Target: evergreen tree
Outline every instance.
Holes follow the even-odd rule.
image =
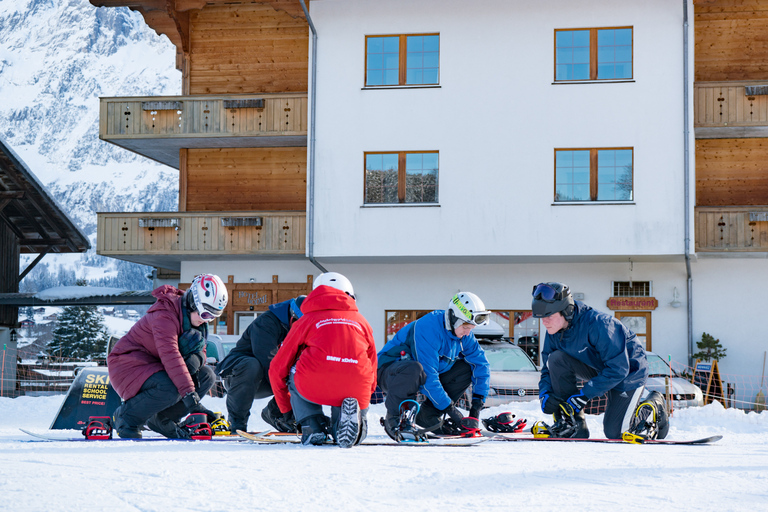
[[[47,350],[50,356],[68,359],[91,360],[105,357],[109,336],[103,321],[103,315],[97,310],[96,306],[66,306],[58,317],[52,340],[48,343]],[[84,285],[86,281],[78,281],[77,285]]]
[[[727,349],[723,348],[719,339],[716,339],[705,331],[702,335],[702,340],[697,343],[697,347],[700,351],[694,354],[692,358],[708,362],[713,359],[720,360],[726,356]]]

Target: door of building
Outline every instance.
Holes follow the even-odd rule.
[[[651,320],[652,312],[636,311],[616,311],[615,315],[624,325],[635,333],[639,341],[646,351],[652,351]]]

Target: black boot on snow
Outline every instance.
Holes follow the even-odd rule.
[[[143,438],[139,426],[130,426],[125,423],[122,418],[122,405],[113,412],[112,422],[114,430],[115,430],[120,438],[125,438],[138,439]]]
[[[669,427],[668,415],[664,398],[659,391],[653,391],[643,400],[639,403],[635,413],[635,425],[629,430],[633,434],[648,439],[664,439],[668,433]]]
[[[360,433],[361,422],[361,415],[359,405],[357,399],[351,397],[346,398],[342,401],[340,414],[334,438],[341,448],[350,448],[355,445]]]
[[[282,414],[274,397],[273,397],[262,411],[261,416],[264,421],[280,432],[290,433],[294,433],[298,432],[298,427],[293,417],[293,412],[289,413],[287,416]]]
[[[301,422],[301,432],[302,436],[301,441],[301,445],[321,445],[325,443],[328,438],[328,418],[323,415],[315,415],[305,418]]]
[[[562,407],[554,413],[555,424],[550,427],[551,437],[562,438],[572,438],[585,439],[589,438],[589,431],[587,426],[584,412],[582,411],[574,415],[569,414]]]

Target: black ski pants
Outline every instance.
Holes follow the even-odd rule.
[[[386,394],[385,405],[388,418],[399,417],[399,406],[405,400],[416,400],[419,389],[426,381],[426,375],[421,364],[411,360],[394,362],[379,368],[377,377],[379,385]],[[462,396],[471,383],[472,375],[471,366],[462,359],[458,359],[449,370],[439,375],[441,384],[453,403]],[[421,427],[429,427],[437,424],[443,412],[437,409],[433,403],[427,397],[421,405],[416,421]]]
[[[582,380],[587,381],[594,377],[598,374],[597,370],[561,351],[554,351],[548,356],[547,364],[553,389],[554,395],[564,401],[569,397],[579,392],[577,381]],[[629,430],[637,421],[634,413],[643,391],[644,385],[633,390],[623,391],[612,389],[607,392],[607,405],[604,415],[603,427],[605,436],[610,439],[621,439],[623,432]]]
[[[224,384],[227,391],[226,404],[231,430],[238,429],[247,431],[247,425],[250,415],[250,410],[256,398],[264,398],[273,395],[267,372],[257,358],[245,356],[239,359],[232,367],[231,371],[224,380]]]
[[[176,386],[165,371],[160,371],[149,377],[144,383],[137,394],[123,403],[115,412],[115,427],[118,432],[124,429],[138,431],[145,425],[148,419],[157,414],[174,422],[178,421],[190,412],[184,404]],[[195,383],[195,390],[200,397],[208,393],[215,381],[215,374],[212,368],[208,366],[203,366],[192,376]]]

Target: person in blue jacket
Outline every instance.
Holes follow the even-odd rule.
[[[624,432],[635,432],[647,437],[660,439],[666,436],[668,426],[663,398],[658,392],[651,393],[646,399],[640,402],[648,374],[648,366],[645,351],[634,333],[613,316],[595,310],[582,302],[574,300],[568,287],[562,283],[550,282],[537,284],[533,290],[532,311],[534,317],[540,318],[547,332],[543,343],[541,376],[539,384],[539,395],[543,412],[554,415],[555,425],[546,428],[553,437],[589,438],[589,434],[583,410],[590,399],[607,394],[608,400],[603,425],[606,438],[621,439]],[[586,381],[581,390],[577,385],[578,380]]]
[[[460,292],[451,299],[447,310],[436,310],[402,328],[378,353],[378,384],[386,394],[385,404],[387,412],[383,422],[387,434],[397,441],[418,439],[425,429],[436,427],[435,431],[446,433],[461,433],[478,426],[478,418],[489,390],[490,367],[484,352],[472,333],[473,328],[489,321],[490,314],[478,296],[470,292]],[[469,413],[466,419],[454,404],[472,384],[473,396]],[[420,406],[416,400],[419,391],[427,398]],[[441,425],[441,419],[445,414],[446,418]]]

